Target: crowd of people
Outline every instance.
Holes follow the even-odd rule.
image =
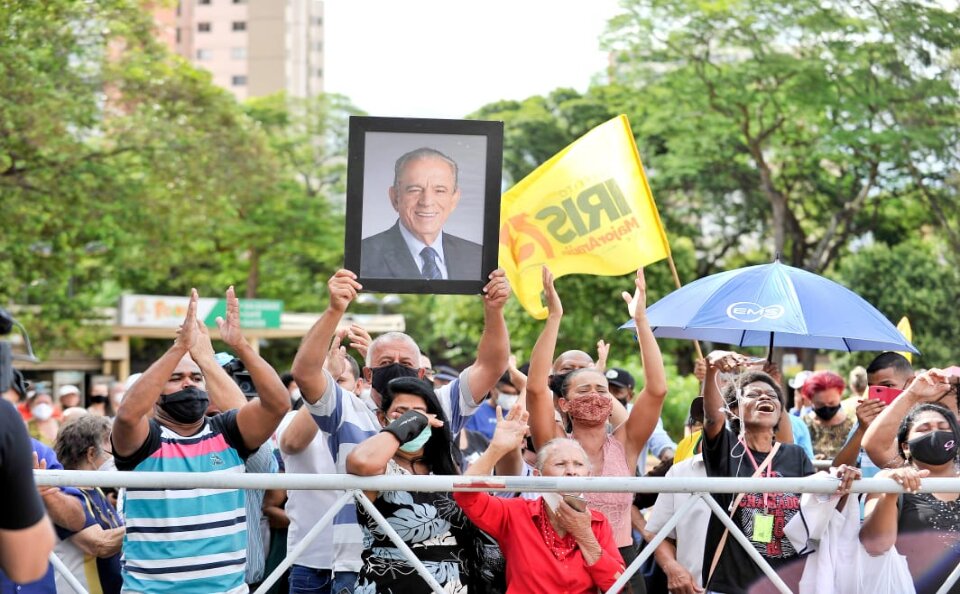
[[[627,583],[622,591],[737,594],[770,590],[770,580],[754,558],[763,558],[794,591],[901,592],[889,582],[879,590],[870,578],[898,573],[905,592],[936,592],[960,561],[960,500],[957,493],[918,493],[925,477],[958,477],[957,379],[936,368],[919,372],[899,353],[883,353],[845,379],[833,371],[802,372],[785,383],[778,366],[729,351],[714,351],[695,365],[702,394],[671,394],[691,402],[684,433],[676,444],[664,430],[660,412],[668,394],[663,359],[646,316],[646,289],[642,269],[623,302],[635,325],[640,373],[606,366],[608,344],[582,335],[583,345],[597,345],[597,359],[582,350],[555,353],[563,314],[562,300],[546,267],[542,277],[548,316],[526,365],[516,365],[503,312],[511,290],[502,271],[492,273],[482,295],[484,326],[472,365],[436,371],[413,337],[395,331],[374,337],[344,318],[362,288],[353,272],[341,269],[329,280],[329,306],[304,339],[289,372],[280,374],[245,340],[239,324],[239,303],[230,287],[225,319],[216,319],[220,337],[249,373],[257,395],[245,394],[217,358],[208,330],[196,314],[199,296],[193,291],[184,321],[169,349],[131,383],[91,385],[85,405],[77,386],[60,387],[58,398],[17,378],[0,405],[0,465],[7,491],[0,515],[0,592],[66,593],[74,579],[90,592],[207,594],[253,592],[343,495],[331,490],[36,487],[31,469],[56,468],[101,472],[277,473],[587,477],[805,477],[815,474],[815,461],[829,461],[837,489],[831,496],[773,493],[712,494],[733,524],[712,514],[705,500],[697,500]],[[274,593],[465,593],[597,592],[609,590],[692,494],[367,491],[367,501],[346,504],[269,590]],[[893,478],[905,492],[850,495],[853,480],[872,476]],[[53,548],[67,575],[45,561]],[[406,560],[411,553],[422,562],[425,572]]]

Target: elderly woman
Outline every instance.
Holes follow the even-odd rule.
[[[60,539],[55,551],[71,572],[89,592],[101,592],[105,594],[118,594],[121,590],[120,554],[124,531],[123,522],[102,491],[95,487],[82,487],[78,489],[84,498],[86,519],[85,526],[80,532],[71,532],[57,527]],[[111,423],[105,416],[85,415],[67,424],[62,427],[55,446],[57,456],[66,470],[99,470],[113,467],[110,446]],[[72,591],[58,573],[56,577],[58,591],[67,592]]]
[[[748,360],[740,354],[718,351],[708,355],[704,400],[703,458],[708,476],[735,477],[801,477],[814,474],[813,464],[800,446],[776,441],[775,434],[783,416],[784,402],[780,385],[765,372],[747,370]],[[752,543],[755,549],[775,570],[801,558],[782,529],[800,510],[800,493],[743,493],[735,496],[731,494],[712,494],[722,508],[731,510],[732,520]],[[744,594],[763,577],[762,572],[738,543],[734,542],[718,518],[712,516],[708,527],[703,568],[703,582],[708,591],[726,594]],[[841,479],[838,492],[845,495],[853,479],[859,477],[859,471],[841,466],[837,473]],[[728,372],[737,374],[720,395],[718,372]],[[728,412],[731,417],[732,428],[726,425]]]
[[[534,500],[522,499],[504,499],[480,492],[456,492],[453,497],[476,525],[496,539],[507,562],[507,594],[522,594],[530,592],[567,592],[573,594],[586,594],[609,589],[625,569],[609,523],[602,513],[587,509],[577,509],[569,504],[566,499],[555,494],[544,495]],[[498,408],[498,423],[490,446],[465,474],[481,476],[488,475],[502,457],[517,450],[523,442],[527,426],[527,414],[521,405],[516,405],[504,420]],[[535,474],[552,477],[565,476],[582,477],[590,475],[591,462],[582,446],[575,440],[558,437],[539,448]]]
[[[623,410],[610,393],[607,377],[595,368],[587,367],[568,372],[558,383],[560,395],[556,405],[570,420],[572,428],[569,437],[578,442],[589,457],[590,476],[631,477],[636,475],[639,456],[657,424],[667,390],[666,377],[660,351],[646,316],[646,289],[643,271],[639,270],[636,275],[634,296],[624,292],[623,296],[635,323],[645,377],[645,385],[635,399],[634,405],[625,422],[615,423],[612,432],[607,429],[614,407]],[[552,274],[544,267],[543,282],[548,312],[547,322],[532,352],[527,388],[531,432],[535,446],[539,449],[553,439],[568,436],[555,420],[554,402],[548,383],[548,375],[563,313],[562,305],[554,285]],[[616,543],[624,560],[628,565],[635,557],[631,521],[632,493],[586,493],[585,497],[590,509],[602,512],[610,523]],[[643,581],[637,577],[631,584],[635,592],[642,591]]]
[[[347,457],[346,466],[348,472],[362,476],[383,475],[455,475],[461,473],[453,457],[453,445],[442,409],[431,385],[423,380],[406,377],[392,379],[388,384],[377,415],[383,427],[381,433],[360,443]],[[365,493],[446,592],[483,591],[491,577],[485,570],[495,562],[485,555],[494,555],[493,547],[484,547],[482,534],[466,517],[447,492],[422,492],[390,491]],[[432,591],[363,506],[357,506],[357,515],[364,534],[363,564],[354,594],[395,593],[428,593]]]
[[[905,493],[869,494],[866,505],[866,516],[860,532],[860,540],[870,555],[882,555],[895,545],[899,553],[905,556],[918,594],[936,592],[960,560],[960,498],[957,493],[918,493],[921,478],[958,478],[957,462],[960,427],[954,414],[945,407],[929,402],[913,407],[901,423],[897,439],[899,452],[906,464],[901,468],[883,470],[875,478],[892,478],[904,487]],[[908,390],[942,396],[951,390],[945,378],[936,369],[920,374]],[[955,585],[949,592],[960,592],[960,586]]]

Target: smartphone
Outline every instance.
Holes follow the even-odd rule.
[[[895,398],[904,391],[902,390],[884,386],[869,386],[868,390],[869,398],[883,401],[888,405],[892,403]]]
[[[586,510],[587,504],[585,499],[581,496],[566,494],[562,496],[565,502],[577,511],[582,512]]]

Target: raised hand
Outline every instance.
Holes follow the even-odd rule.
[[[529,428],[527,421],[530,415],[522,404],[518,403],[508,413],[506,417],[503,416],[501,407],[497,406],[496,410],[497,424],[489,447],[498,449],[504,452],[515,450],[519,448],[523,442]]]
[[[597,342],[597,359],[594,368],[602,373],[605,372],[610,347],[611,346],[602,339]]]
[[[632,296],[629,292],[625,291],[621,294],[627,305],[628,312],[631,318],[636,321],[646,317],[646,286],[643,268],[637,270],[635,281],[635,290]]]
[[[194,348],[199,336],[196,314],[199,297],[196,288],[191,289],[190,299],[184,321],[177,330],[177,334],[174,345],[189,353]]]
[[[234,287],[231,285],[226,292],[226,320],[220,317],[215,320],[219,330],[221,338],[227,345],[236,350],[246,344],[246,340],[243,335],[240,324],[239,301],[236,297]]]
[[[500,268],[498,268],[489,274],[489,281],[483,289],[485,307],[500,310],[504,307],[511,293],[511,289],[504,270]]]
[[[333,310],[341,313],[345,312],[347,308],[350,304],[357,296],[362,287],[356,280],[356,274],[346,269],[340,269],[328,280],[328,287],[330,298],[329,307]]]
[[[324,365],[327,371],[332,375],[335,380],[343,374],[346,366],[346,348],[340,345],[348,330],[338,330],[332,341]]]
[[[209,332],[205,324],[197,318],[196,325],[197,338],[190,350],[190,354],[194,361],[200,362],[205,359],[214,360],[216,355],[212,343]]]
[[[368,349],[372,339],[369,333],[362,327],[356,324],[352,324],[347,330],[345,335],[350,347],[355,349],[360,355],[362,359],[366,359]]]
[[[947,393],[951,391],[952,386],[949,382],[949,377],[940,369],[930,369],[917,375],[913,382],[909,385],[906,391],[920,402],[930,402],[935,403],[940,401]]]
[[[563,313],[562,303],[554,285],[554,276],[546,266],[542,266],[542,282],[544,289],[545,300],[549,316],[562,317]]]
[[[718,350],[710,353],[706,358],[706,362],[709,368],[713,368],[723,372],[733,372],[750,364],[750,360],[745,356],[735,352]]]

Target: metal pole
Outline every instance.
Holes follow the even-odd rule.
[[[424,580],[435,594],[444,594],[444,590],[432,575],[427,570],[421,561],[417,558],[409,547],[374,505],[366,496],[362,491],[357,491],[355,497],[383,530],[390,539],[407,559],[411,565]]]
[[[89,594],[88,592],[74,575],[70,571],[54,552],[51,552],[49,556],[50,563],[54,568],[56,572],[60,574],[70,587],[78,594]]]
[[[703,494],[697,492],[685,502],[673,514],[666,523],[658,532],[655,537],[626,569],[623,573],[605,594],[616,594],[640,568],[640,567],[659,545],[676,526],[684,515],[695,505],[698,500],[703,498]]]
[[[38,486],[70,486],[77,485],[107,487],[186,489],[195,488],[220,489],[303,489],[384,491],[395,490],[419,492],[442,491],[464,491],[483,492],[496,491],[656,493],[664,492],[685,493],[709,492],[716,493],[765,492],[834,493],[839,483],[833,478],[798,477],[794,478],[746,478],[724,477],[684,478],[649,477],[481,477],[433,475],[410,476],[390,475],[363,477],[346,474],[243,474],[76,471],[58,470],[34,470],[34,477]],[[903,488],[891,479],[872,478],[855,481],[850,490],[856,493],[903,493]],[[926,478],[921,481],[921,492],[960,493],[960,478]]]
[[[732,537],[736,540],[769,579],[770,579],[781,594],[792,594],[792,592],[764,558],[757,552],[746,536],[723,509],[719,505],[713,497],[702,497],[710,507],[714,515],[718,517],[727,529]],[[706,556],[703,561],[707,564],[708,560]],[[704,584],[704,589],[708,588],[708,584]],[[726,544],[729,545],[729,538]]]
[[[948,594],[951,590],[954,585],[960,577],[960,563],[957,566],[946,579],[942,586],[938,589],[937,594]]]
[[[295,561],[316,539],[327,526],[331,523],[346,501],[353,497],[353,491],[346,491],[336,500],[332,506],[317,522],[303,538],[285,557],[275,569],[261,584],[254,594],[265,594],[280,578],[283,574]]]

